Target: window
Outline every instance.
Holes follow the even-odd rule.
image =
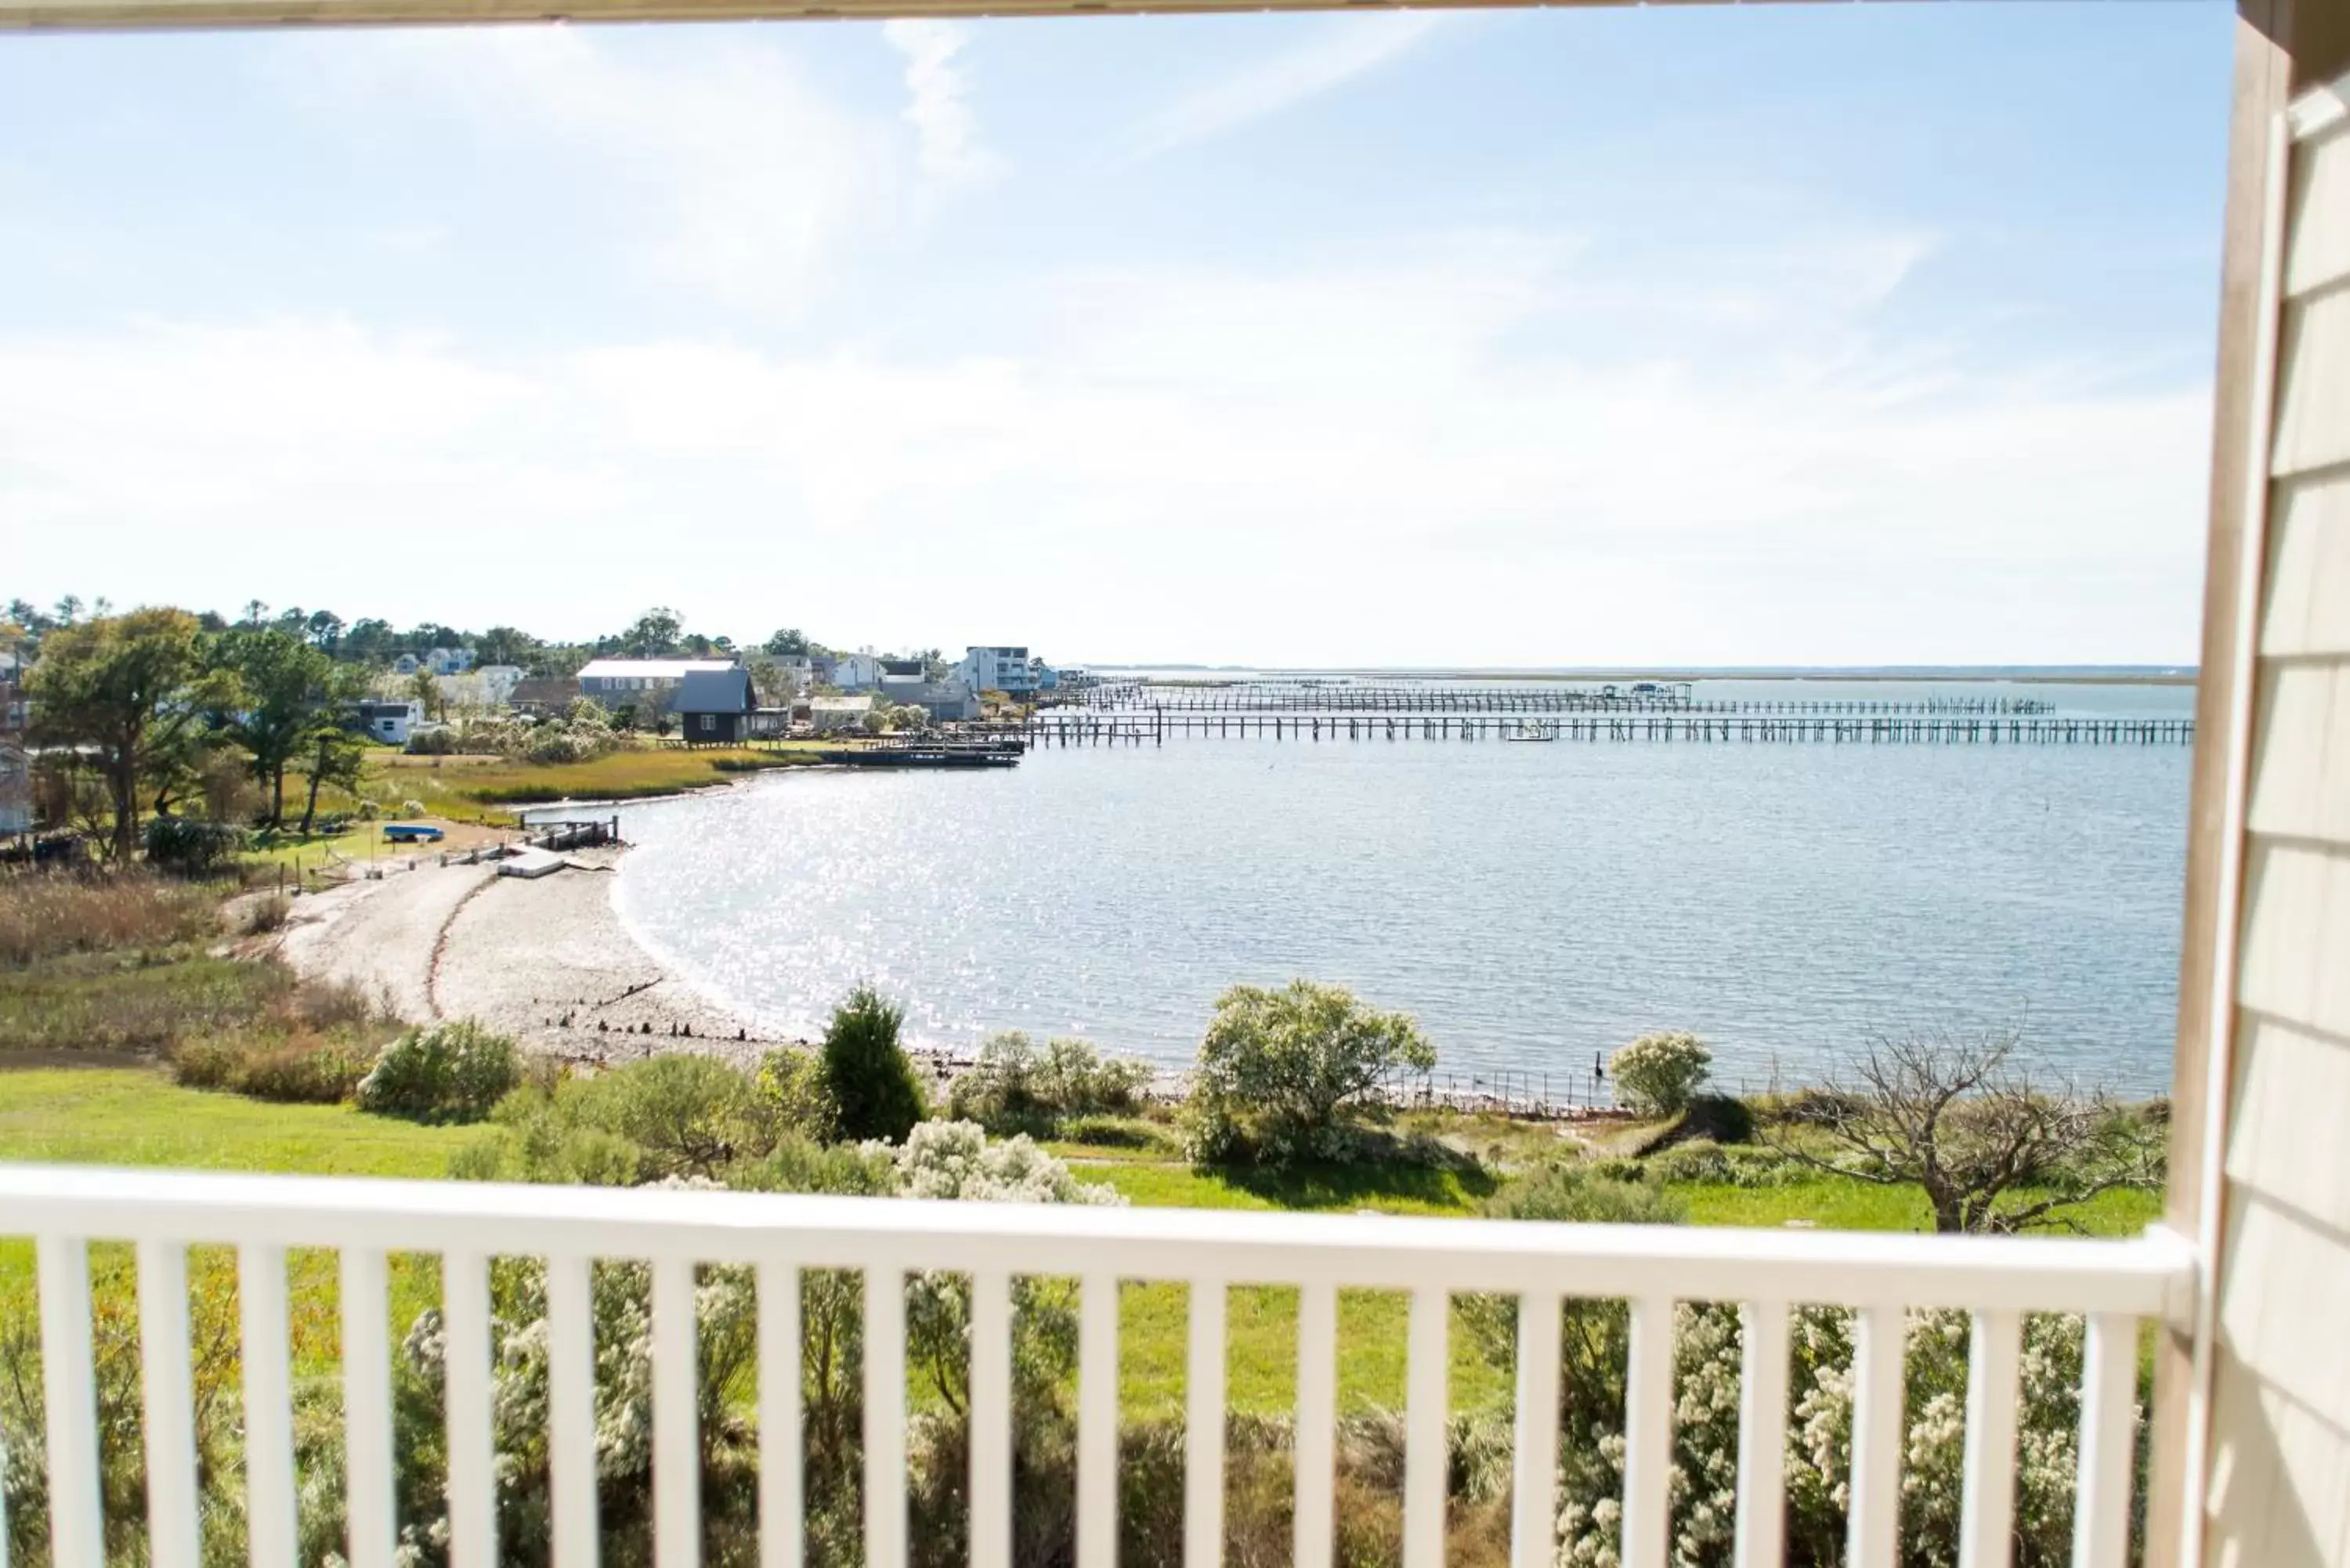
[[[700,729],[705,732],[714,732],[716,728],[716,715],[706,713],[700,716]]]

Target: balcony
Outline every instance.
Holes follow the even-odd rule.
[[[979,1568],[1013,1563],[1013,1278],[1072,1276],[1079,1282],[1075,1538],[1076,1568],[1113,1568],[1117,1560],[1118,1282],[1169,1280],[1189,1285],[1183,1500],[1184,1568],[1214,1568],[1222,1552],[1227,1286],[1297,1286],[1295,1563],[1332,1562],[1338,1290],[1364,1286],[1409,1296],[1401,1532],[1403,1568],[1440,1568],[1446,1553],[1449,1297],[1472,1292],[1515,1297],[1518,1327],[1510,1519],[1513,1568],[1548,1568],[1555,1556],[1562,1301],[1607,1297],[1629,1303],[1621,1558],[1627,1568],[1662,1568],[1670,1557],[1676,1302],[1740,1303],[1742,1321],[1735,1563],[1751,1568],[1781,1562],[1790,1307],[1823,1303],[1856,1311],[1848,1563],[1865,1568],[1900,1563],[1905,1313],[1953,1308],[1971,1314],[1959,1562],[1975,1568],[2010,1561],[2023,1314],[2072,1314],[2086,1318],[2072,1559],[2076,1568],[2119,1568],[2129,1560],[2140,1324],[2191,1329],[2197,1301],[2193,1250],[2161,1229],[2132,1241],[1957,1238],[790,1197],[704,1190],[494,1186],[0,1167],[0,1235],[36,1241],[46,1392],[50,1539],[57,1568],[104,1562],[88,1245],[128,1241],[136,1249],[150,1561],[156,1568],[195,1568],[201,1554],[187,1284],[191,1244],[233,1246],[240,1286],[246,1515],[253,1568],[295,1568],[298,1542],[286,1250],[320,1248],[338,1254],[349,1568],[392,1568],[395,1550],[390,1254],[438,1255],[445,1317],[450,1563],[473,1568],[498,1563],[489,1260],[520,1256],[546,1262],[548,1465],[554,1562],[583,1568],[600,1555],[590,1262],[630,1259],[650,1266],[652,1557],[658,1568],[698,1568],[702,1544],[696,1267],[733,1263],[754,1271],[757,1364],[798,1365],[802,1269],[854,1271],[862,1275],[864,1560],[874,1568],[907,1563],[907,1276],[921,1270],[970,1277],[970,1563]],[[804,1560],[801,1378],[758,1376],[759,1501],[761,1568],[796,1568]]]

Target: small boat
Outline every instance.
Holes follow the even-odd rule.
[[[1552,742],[1559,739],[1555,731],[1536,731],[1531,732],[1508,733],[1503,736],[1503,740],[1513,742]]]
[[[411,824],[394,823],[386,826],[383,831],[384,840],[400,843],[437,842],[444,838],[444,830],[440,827],[423,824]]]

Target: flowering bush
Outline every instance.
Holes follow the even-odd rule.
[[[1617,1097],[1627,1107],[1643,1115],[1660,1116],[1675,1116],[1685,1110],[1696,1090],[1708,1078],[1712,1057],[1699,1037],[1687,1033],[1660,1033],[1643,1036],[1615,1053],[1609,1065],[1617,1085]]]
[[[1379,1110],[1378,1091],[1399,1074],[1432,1069],[1436,1052],[1409,1014],[1373,1010],[1344,988],[1298,980],[1278,992],[1253,986],[1234,986],[1221,997],[1198,1054],[1192,1095],[1186,1107],[1187,1138],[1192,1159],[1204,1164],[1252,1158],[1277,1166],[1302,1159],[1345,1159],[1357,1152],[1357,1125],[1367,1111]]]

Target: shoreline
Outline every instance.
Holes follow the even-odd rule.
[[[301,977],[354,985],[402,1022],[421,1024],[469,1018],[513,1037],[532,1053],[597,1064],[681,1049],[723,1055],[748,1066],[771,1049],[802,1041],[765,1035],[747,1018],[698,994],[631,937],[612,904],[610,879],[626,850],[597,849],[568,853],[569,867],[540,878],[501,877],[493,865],[442,867],[426,860],[376,880],[358,879],[297,900],[277,949],[282,959]]]

